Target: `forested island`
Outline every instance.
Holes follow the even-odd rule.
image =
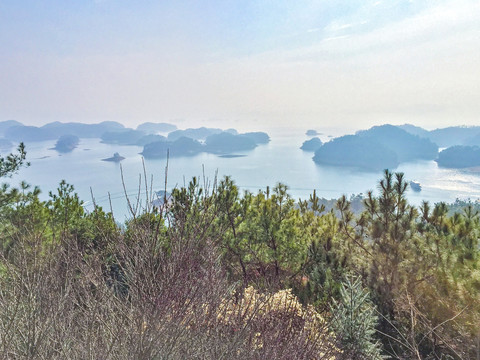
[[[306,135],[309,136],[315,136],[320,135],[316,130],[310,129],[306,131]]]
[[[132,145],[143,146],[149,143],[153,142],[162,141],[166,141],[166,138],[164,136],[155,134],[148,134],[145,132],[138,130],[129,129],[125,129],[120,131],[114,131],[106,132],[101,135],[101,142],[109,144],[128,145]]]
[[[307,140],[302,144],[301,149],[305,151],[315,152],[317,150],[321,147],[323,143],[322,142],[318,137],[314,137],[313,139]]]
[[[342,137],[336,138],[324,144],[316,150],[313,159],[316,163],[320,164],[338,166],[346,166],[353,167],[369,171],[378,171],[386,168],[391,169],[396,168],[399,164],[398,157],[395,152],[378,142],[365,137],[354,135],[347,135]]]
[[[203,151],[204,147],[199,141],[186,137],[182,136],[174,141],[168,141],[164,140],[151,143],[145,145],[141,154],[146,158],[164,158],[168,156],[193,156],[198,154]]]
[[[102,122],[97,124],[69,123],[54,122],[41,126],[42,127],[20,125],[10,126],[5,129],[4,136],[6,138],[15,141],[22,141],[27,142],[32,141],[41,141],[58,139],[60,136],[73,134],[81,138],[99,138],[104,133],[108,131],[117,131],[125,128],[122,124],[115,122]]]
[[[476,146],[453,146],[441,151],[438,157],[437,162],[439,166],[449,168],[455,168],[480,167],[480,147]]]
[[[62,135],[57,141],[54,147],[54,149],[58,151],[58,152],[65,153],[73,151],[77,146],[79,142],[79,140],[78,136],[72,135]]]
[[[208,136],[225,132],[230,133],[237,136],[238,132],[234,129],[230,129],[224,130],[217,128],[211,128],[201,127],[199,128],[190,128],[183,130],[179,130],[173,131],[168,134],[168,141],[175,141],[181,137],[185,137],[190,138],[196,140],[205,140]]]
[[[433,160],[437,158],[438,154],[438,146],[428,139],[415,135],[404,130],[399,127],[391,125],[384,125],[380,126],[375,126],[367,130],[358,131],[355,135],[348,135],[334,139],[324,144],[316,150],[313,159],[316,163],[329,165],[353,167],[369,171],[378,171],[384,169],[393,169],[403,162],[418,160]]]
[[[219,353],[229,359],[382,359],[394,355],[401,359],[455,358],[472,360],[478,353],[478,335],[480,331],[480,300],[478,272],[480,265],[480,214],[471,203],[457,203],[451,216],[448,204],[424,202],[420,207],[411,206],[405,197],[408,186],[403,174],[385,171],[378,185],[379,193],[368,192],[354,201],[363,203],[358,216],[352,212],[353,203],[344,196],[334,201],[334,212],[328,211],[314,192],[308,199],[295,201],[289,194],[288,186],[281,184],[252,193],[243,193],[231,178],[225,176],[212,186],[203,187],[198,177],[170,192],[149,192],[147,182],[144,207],[131,208],[131,217],[123,224],[116,223],[114,215],[98,206],[88,213],[73,186],[63,181],[47,200],[39,200],[39,189],[23,184],[21,189],[2,187],[0,193],[0,324],[4,324],[0,338],[0,351],[4,354],[28,354],[34,342],[36,357],[60,359],[81,358],[129,359],[150,358],[167,352],[174,358],[218,358]],[[9,176],[27,163],[25,149],[22,144],[16,153],[0,158],[0,177]],[[353,141],[366,138],[352,136]]]
[[[197,140],[184,136],[177,138],[177,130],[174,136],[168,136],[168,140],[155,142],[145,145],[141,154],[147,158],[162,158],[167,156],[167,152],[171,156],[192,156],[204,152],[218,154],[230,154],[235,152],[248,151],[255,149],[259,145],[268,142],[269,136],[265,133],[260,132],[241,134],[231,131],[219,132],[215,131],[206,137],[204,142],[202,143]],[[200,128],[198,133],[203,135],[208,134],[206,130]],[[191,134],[194,129],[188,132]],[[173,141],[169,139],[177,139]]]
[[[480,145],[479,143],[473,144],[471,140],[480,137],[480,126],[453,126],[444,128],[436,129],[429,131],[413,125],[406,124],[399,127],[407,131],[424,138],[427,138],[441,147],[449,147],[457,145]]]
[[[147,122],[141,124],[137,126],[136,130],[149,134],[168,133],[177,130],[177,126],[173,124],[167,123],[161,123]]]

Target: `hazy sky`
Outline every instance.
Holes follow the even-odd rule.
[[[223,122],[240,128],[294,125],[309,127],[340,126],[357,128],[382,123],[413,123],[430,128],[459,124],[480,125],[480,0],[346,0],[342,1],[328,0],[190,0],[77,0],[0,0],[0,120],[14,119],[31,124],[59,121],[97,122],[103,120],[116,120],[132,126],[145,121],[167,121],[185,119],[177,125],[216,124]]]

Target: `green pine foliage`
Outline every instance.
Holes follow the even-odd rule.
[[[376,329],[378,318],[375,312],[375,307],[370,300],[368,291],[362,288],[361,278],[348,275],[340,287],[340,300],[333,300],[332,309],[333,316],[332,327],[339,338],[343,352],[343,358],[355,360],[360,359],[369,359],[374,360],[383,359],[381,352],[381,344],[375,337]]]
[[[26,165],[30,165],[26,161],[26,153],[24,144],[20,143],[17,150],[17,154],[11,153],[4,157],[0,156],[0,178],[10,176],[17,171],[21,166]]]

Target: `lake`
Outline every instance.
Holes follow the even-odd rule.
[[[167,190],[177,186],[181,186],[195,176],[204,176],[212,182],[217,172],[219,178],[229,174],[241,189],[255,192],[268,186],[273,187],[278,181],[288,185],[290,194],[296,199],[306,199],[316,188],[318,196],[329,199],[337,198],[343,194],[347,195],[365,193],[369,190],[376,190],[377,184],[382,177],[382,172],[365,172],[350,168],[316,165],[312,159],[313,153],[301,151],[300,146],[308,137],[304,134],[305,130],[291,129],[277,129],[269,132],[271,139],[269,144],[259,146],[251,151],[238,153],[248,156],[230,158],[204,153],[191,157],[178,157],[169,159]],[[120,221],[126,219],[128,212],[122,182],[120,164],[100,160],[112,156],[115,151],[126,158],[121,163],[127,193],[133,201],[138,194],[139,176],[143,172],[141,151],[143,147],[102,144],[99,139],[81,139],[79,146],[72,153],[61,154],[51,149],[56,141],[26,143],[27,157],[31,163],[30,167],[21,169],[19,173],[7,181],[15,187],[22,179],[42,189],[42,199],[47,199],[49,190],[54,192],[62,178],[75,186],[76,191],[85,203],[87,209],[91,210],[91,187],[97,204],[109,210],[109,192],[115,217]],[[408,197],[411,203],[418,205],[424,200],[434,203],[442,201],[453,202],[456,198],[476,200],[480,200],[480,174],[466,170],[440,169],[434,161],[417,161],[401,164],[395,171],[404,172],[407,180],[418,180],[422,186],[422,191],[418,193],[409,190]],[[153,177],[153,190],[164,190],[166,159],[146,159],[145,164],[148,178]],[[326,132],[320,136],[324,142],[329,139],[330,133]],[[141,191],[145,194],[145,188],[142,184]],[[142,194],[141,198],[144,204],[145,198]]]

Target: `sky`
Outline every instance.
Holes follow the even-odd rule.
[[[146,121],[171,121],[181,127],[206,125],[255,129],[292,126],[309,128],[339,127],[357,129],[384,123],[400,124],[411,123],[430,129],[453,125],[480,125],[480,2],[476,0],[248,0],[88,0],[76,1],[54,0],[0,0],[0,121],[12,119],[37,126],[52,121],[78,121],[90,123],[113,119],[131,127]]]

